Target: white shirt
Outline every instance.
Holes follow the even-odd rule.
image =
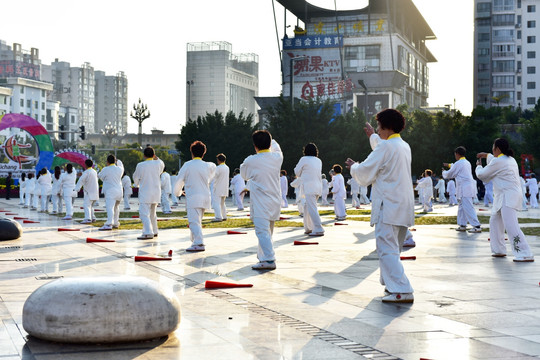
[[[116,164],[111,164],[103,168],[100,172],[98,176],[103,182],[102,188],[102,192],[106,198],[120,200],[123,195],[122,180],[122,176],[124,172],[124,167],[122,162],[118,158]]]
[[[99,200],[99,189],[97,172],[93,168],[89,168],[84,171],[79,179],[75,188],[77,193],[83,186],[84,188],[84,196],[91,200]]]
[[[472,198],[476,196],[477,191],[476,182],[472,176],[472,170],[470,162],[463,157],[452,165],[450,169],[442,172],[442,175],[445,179],[454,178],[456,183],[457,197],[459,200],[463,197],[468,197]]]
[[[409,145],[398,136],[391,135],[386,141],[380,141],[366,159],[361,163],[351,165],[351,174],[362,187],[372,184],[372,203],[371,226],[375,225],[382,216],[382,222],[386,224],[411,227],[414,223],[414,195],[411,177],[411,151]],[[379,137],[375,133],[372,136]]]
[[[416,191],[417,190],[422,190],[422,195],[420,195],[424,198],[432,198],[433,196],[433,186],[431,177],[424,177],[417,181]]]
[[[322,184],[321,177],[322,165],[322,161],[318,157],[312,156],[303,156],[295,167],[294,169],[295,173],[301,180],[304,195],[314,195],[321,196],[322,192]]]
[[[250,196],[251,204],[250,208],[251,218],[263,218],[271,221],[275,220],[279,220],[281,207],[280,171],[283,160],[283,156],[279,144],[274,140],[272,140],[270,151],[260,151],[257,154],[248,156],[240,166],[240,173],[243,179],[249,182]]]
[[[439,194],[444,194],[445,190],[445,181],[443,179],[439,179],[438,183],[436,184],[435,189],[437,189]]]
[[[286,176],[282,175],[281,177],[280,175],[280,185],[282,197],[286,196],[288,192],[288,181]]]
[[[128,175],[124,175],[122,179],[122,186],[124,194],[125,195],[132,195],[133,191],[131,185],[131,180],[129,176]]]
[[[213,194],[218,197],[227,197],[229,193],[228,184],[229,186],[229,167],[224,163],[216,166],[214,178]]]
[[[155,160],[151,159],[146,159],[146,160],[137,164],[136,169],[133,175],[134,185],[139,187],[139,192],[138,197],[140,203],[160,203],[161,197],[160,176],[164,169],[164,162],[160,159]]]
[[[449,180],[447,187],[447,191],[449,194],[450,195],[455,195],[456,193],[456,188],[454,180]]]
[[[60,181],[61,173],[60,176],[57,180],[56,178],[53,174],[52,177],[52,187],[51,194],[54,195],[59,195],[61,192],[61,183]]]
[[[63,173],[62,172],[60,179],[62,191],[64,197],[73,197],[73,191],[75,190],[76,178],[76,172],[72,170],[72,173],[68,173],[67,171]]]
[[[505,155],[495,158],[492,154],[488,154],[487,163],[486,167],[477,166],[475,171],[478,178],[485,182],[493,182],[493,190],[494,198],[492,211],[495,213],[502,208],[503,205],[517,210],[522,210],[522,196],[521,185],[518,167],[514,158]]]
[[[39,185],[40,183],[41,190],[41,194],[44,195],[49,195],[51,194],[52,186],[52,179],[51,174],[48,170],[45,174],[42,174],[38,180]]]
[[[349,184],[351,188],[351,193],[359,193],[360,191],[360,186],[357,181],[353,178],[352,178],[347,181],[348,186]]]
[[[25,181],[26,185],[25,192],[28,194],[33,194],[33,193],[35,186],[36,181],[34,176],[34,178],[29,179],[29,178]]]
[[[214,177],[216,169],[216,165],[211,162],[206,162],[199,158],[196,158],[183,164],[178,174],[176,182],[174,186],[174,193],[177,197],[181,194],[183,187],[186,195],[186,208],[201,208],[206,209],[211,207],[211,195],[209,187],[209,183]]]
[[[530,178],[526,180],[526,186],[528,187],[530,195],[531,194],[537,194],[538,192],[538,183],[536,179],[537,178]]]
[[[337,174],[333,176],[332,184],[333,183],[332,191],[333,195],[333,199],[340,198],[346,199],[346,190],[343,177],[341,174]]]
[[[329,184],[326,178],[321,180],[322,184],[322,196],[324,196],[328,195],[329,189]]]
[[[169,194],[173,193],[172,192],[172,188],[171,183],[170,174],[166,172],[163,172],[161,175],[160,179],[161,181],[161,189],[162,193]]]
[[[234,193],[237,194],[238,194],[246,188],[246,185],[244,180],[240,174],[238,174],[234,176],[231,181],[231,186],[235,187],[234,188]]]

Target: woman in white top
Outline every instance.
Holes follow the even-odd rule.
[[[281,170],[280,175],[280,184],[281,190],[282,202],[281,207],[283,208],[287,208],[288,206],[287,194],[288,192],[288,185],[287,174],[286,170]]]
[[[21,173],[21,177],[19,180],[19,196],[20,200],[19,205],[24,205],[25,195],[26,181],[26,177],[25,173]]]
[[[22,208],[30,208],[32,207],[33,199],[33,194],[35,186],[35,182],[34,173],[32,172],[28,172],[28,177],[25,183],[26,183],[25,190],[25,198],[26,196],[25,204]]]
[[[61,188],[62,196],[63,196],[66,208],[66,216],[61,220],[72,220],[73,212],[73,198],[77,195],[74,192],[76,184],[76,174],[73,170],[73,164],[67,164],[65,168],[65,172],[60,176]]]
[[[52,199],[52,214],[61,213],[63,208],[62,202],[61,185],[60,178],[61,174],[61,170],[59,166],[55,166],[54,173],[52,177],[52,187],[51,191]]]
[[[42,168],[40,172],[40,178],[37,180],[40,186],[41,204],[40,212],[48,212],[49,195],[51,195],[52,187],[52,177],[50,173],[46,168]]]
[[[125,171],[122,180],[123,195],[124,203],[124,210],[130,210],[130,207],[129,200],[133,192],[132,187],[131,179],[130,178]]]
[[[346,219],[345,201],[346,197],[346,191],[343,177],[341,173],[342,169],[341,165],[335,164],[333,167],[335,174],[332,181],[333,185],[332,190],[334,202],[334,209],[336,217],[335,220],[342,221]]]
[[[36,176],[33,193],[32,203],[31,210],[37,210],[38,205],[40,196],[41,194],[41,185],[39,181],[41,174],[39,171],[36,175]]]
[[[482,153],[477,154],[477,161],[476,174],[479,179],[485,182],[492,181],[493,185],[494,199],[492,213],[490,219],[490,244],[493,257],[506,257],[505,230],[508,234],[509,242],[512,246],[514,257],[513,262],[533,262],[534,258],[526,238],[519,226],[517,215],[517,211],[521,210],[522,206],[521,189],[518,166],[513,156],[513,150],[510,148],[507,139],[499,138],[493,143],[492,154]],[[482,167],[482,158],[487,158],[487,163],[486,167]]]

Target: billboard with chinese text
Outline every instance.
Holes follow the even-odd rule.
[[[0,77],[20,77],[35,80],[40,80],[40,66],[38,65],[12,60],[0,60]]]

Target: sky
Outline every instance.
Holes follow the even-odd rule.
[[[23,49],[39,48],[42,64],[49,64],[57,58],[76,67],[88,62],[97,70],[105,71],[108,76],[122,71],[126,74],[129,84],[128,106],[130,107],[141,98],[151,112],[151,117],[143,123],[143,132],[148,133],[155,128],[171,133],[178,133],[185,120],[186,86],[186,43],[223,40],[231,43],[233,53],[256,53],[259,57],[259,96],[278,96],[281,90],[281,79],[277,36],[283,37],[284,8],[274,0],[206,0],[188,1],[166,0],[96,0],[89,2],[66,0],[26,0],[23,7],[16,0],[2,4],[3,17],[0,21],[0,39],[8,44],[20,43]],[[467,116],[472,111],[473,59],[473,0],[412,0],[434,32],[438,40],[427,41],[427,45],[439,62],[429,64],[430,78],[430,96],[428,100],[430,106],[443,106],[450,103]],[[318,6],[334,8],[334,0],[313,0]],[[128,132],[137,133],[137,121],[128,118]],[[338,9],[350,8],[351,0],[336,0]],[[294,25],[297,20],[289,14],[286,23]],[[275,7],[278,32],[276,36],[273,11]],[[355,0],[355,5],[366,0]]]

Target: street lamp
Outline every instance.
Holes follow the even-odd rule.
[[[360,79],[359,81],[358,79],[358,84],[364,89],[365,93],[365,108],[364,110],[366,118],[366,121],[368,121],[368,91],[367,87],[362,79]]]
[[[189,120],[190,118],[191,99],[191,87],[194,83],[194,81],[193,80],[189,80],[188,82],[187,80],[188,91],[188,95],[187,112],[187,119],[185,120]]]
[[[294,62],[296,61],[303,60],[307,58],[307,56],[299,56],[295,57],[290,58],[290,90],[291,106],[294,111],[294,98],[293,94],[294,76]]]
[[[109,121],[104,127],[105,128],[101,130],[101,133],[107,138],[109,146],[112,144],[112,141],[115,136],[116,138],[117,132],[117,130],[113,124]]]
[[[150,112],[147,107],[147,105],[142,103],[140,97],[138,103],[133,105],[133,110],[135,110],[135,113],[131,110],[130,117],[135,119],[138,123],[139,124],[138,129],[138,141],[139,145],[142,144],[142,122],[148,118],[150,117]]]

